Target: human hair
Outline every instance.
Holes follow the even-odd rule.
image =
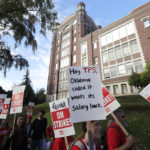
[[[19,114],[16,119],[15,126],[17,125],[17,121],[19,117],[23,117],[24,119],[23,125],[21,126],[25,126],[26,120],[26,118],[24,114]]]
[[[44,116],[45,112],[44,110],[43,110],[40,111]]]
[[[120,108],[119,108],[113,112],[117,118],[120,116],[118,115],[124,111]],[[113,118],[113,120],[114,120],[114,119]]]

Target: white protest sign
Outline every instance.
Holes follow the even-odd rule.
[[[5,99],[7,96],[7,94],[0,94],[0,112],[2,110]]]
[[[150,102],[150,84],[148,84],[139,94],[143,97]]]
[[[1,114],[0,115],[0,119],[6,119],[7,117],[9,106],[11,99],[12,98],[6,98],[4,102],[3,108]]]
[[[34,107],[34,103],[33,102],[29,102],[27,112],[27,118],[32,117]]]
[[[10,114],[12,114],[21,113],[22,111],[23,103],[23,99],[25,87],[25,85],[21,85],[23,86],[18,86],[13,89],[12,99],[11,103]]]
[[[76,134],[75,133],[74,127],[73,125],[70,121],[70,114],[69,110],[68,101],[67,99],[59,99],[61,100],[54,101],[49,103],[51,114],[53,122],[53,127],[55,135],[55,138],[68,136]]]
[[[103,95],[104,105],[106,113],[107,116],[114,111],[120,107],[120,105],[118,101],[110,94],[106,88],[102,85],[102,89]]]
[[[69,88],[68,86],[69,92],[69,104],[70,108],[71,120],[73,123],[86,121],[97,120],[102,120],[106,119],[106,115],[104,107],[102,92],[101,82],[100,77],[100,73],[99,66],[91,66],[93,67],[87,66],[71,66],[67,68],[68,74],[68,80]]]

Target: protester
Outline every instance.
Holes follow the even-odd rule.
[[[27,131],[26,129],[24,120],[25,120],[23,115],[22,114],[18,116],[16,120],[16,123],[14,129],[15,130],[11,129],[9,130],[5,137],[3,141],[2,148],[2,150],[9,150],[10,146],[12,150],[26,150],[27,148]]]
[[[45,110],[44,112],[43,110],[39,112],[39,114],[38,118],[35,119],[31,125],[31,130],[30,128],[29,136],[31,136],[32,141],[31,146],[31,150],[36,150],[36,147],[38,147],[38,150],[43,150],[43,148],[44,141],[43,141],[45,136],[46,139],[46,130],[47,120],[48,119],[44,118]],[[32,137],[31,135],[32,132]]]
[[[89,141],[87,127],[87,122],[84,122],[82,125],[83,134],[78,138],[77,142],[73,145],[71,150],[89,150]],[[91,121],[91,125],[92,135],[94,142],[94,150],[101,150],[101,145],[96,142],[96,139],[100,139],[102,135],[102,128],[99,123],[99,121]]]
[[[60,138],[56,138],[54,141],[53,145],[53,149],[51,150],[67,150],[65,143],[64,137]],[[68,136],[67,138],[68,144],[72,143],[73,141],[73,137],[72,136]]]
[[[108,150],[131,150],[131,148],[135,142],[134,138],[131,136],[126,137],[126,135],[124,133],[114,120],[113,120],[108,127],[107,134],[107,146]],[[124,113],[123,110],[119,109],[117,109],[114,113],[118,119],[122,124],[125,128],[127,125],[127,121]]]
[[[4,138],[6,134],[9,130],[8,121],[7,119],[3,119],[1,120],[0,131],[0,150],[1,150],[1,146]]]
[[[32,117],[27,117],[26,121],[27,133],[27,134],[29,138],[29,133],[31,126]],[[31,140],[28,140],[28,144],[27,149],[30,150],[31,148]],[[31,134],[32,136],[32,133]]]
[[[53,146],[54,138],[55,140],[53,127],[51,124],[48,128],[47,126],[46,133],[47,135],[50,139],[50,148],[49,146],[50,150],[52,150]]]

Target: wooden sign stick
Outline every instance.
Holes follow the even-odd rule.
[[[88,120],[87,125],[88,136],[89,142],[89,146],[90,150],[94,150],[94,143],[92,135],[91,126],[91,122],[89,121]]]
[[[68,142],[67,137],[64,137],[66,149],[67,150],[69,145],[68,146]]]

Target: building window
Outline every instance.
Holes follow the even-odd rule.
[[[94,47],[95,50],[97,47],[97,43],[95,41],[93,45]]]
[[[66,48],[61,51],[61,57],[67,56],[69,53],[69,49],[70,51],[69,47]]]
[[[62,49],[70,45],[70,39],[63,41],[62,44]]]
[[[139,47],[138,49],[137,41],[135,40],[133,40],[129,42],[130,44],[132,54],[134,54],[138,52],[139,52]]]
[[[73,29],[73,33],[75,34],[76,33],[76,29],[77,28]]]
[[[142,62],[141,60],[136,60],[135,62],[134,60],[135,72],[137,72],[138,73],[143,71],[143,67]]]
[[[131,92],[132,93],[136,93],[137,92],[135,86],[130,86]]]
[[[117,46],[116,48],[115,46],[116,58],[118,59],[123,57],[122,54],[121,46]]]
[[[107,68],[105,69],[104,70],[104,79],[106,79],[110,78],[110,72],[108,68]]]
[[[94,65],[97,65],[98,63],[98,57],[95,57],[94,60]]]
[[[70,32],[68,32],[64,34],[62,38],[62,41],[65,40],[70,37]]]
[[[115,54],[113,49],[109,49],[108,52],[109,57],[109,61],[115,60]]]
[[[143,19],[142,20],[145,28],[150,26],[149,17],[147,17]]]
[[[112,43],[113,42],[112,35],[113,34],[109,33],[106,35],[107,39],[107,44]]]
[[[113,36],[113,41],[115,41],[119,40],[119,30],[117,29],[112,32]]]
[[[122,45],[122,48],[124,56],[127,56],[131,54],[131,53],[128,43],[126,43]]]
[[[73,55],[73,63],[76,63],[76,55]]]
[[[119,93],[119,89],[118,85],[113,85],[114,95],[120,94]]]
[[[88,59],[89,58],[85,57],[83,58],[82,59],[82,66],[87,66],[88,64]]]
[[[56,59],[58,59],[58,53],[56,56]]]
[[[126,63],[126,70],[127,74],[131,74],[134,70],[133,69],[133,65],[130,61],[130,63]]]
[[[123,38],[127,36],[127,34],[125,26],[123,26],[120,28],[119,29],[120,38]]]
[[[61,70],[59,74],[59,79],[60,81],[68,79],[67,78],[67,70]]]
[[[118,71],[119,75],[125,75],[126,73],[125,65],[123,64],[124,65],[119,65],[118,67]]]
[[[107,51],[103,52],[102,53],[102,57],[103,63],[109,62],[108,61],[108,56]]]
[[[76,51],[76,45],[73,46],[73,51]]]
[[[101,44],[101,46],[103,46],[107,44],[106,37],[106,35],[105,35],[100,38]]]
[[[54,75],[54,80],[56,80],[56,72]]]
[[[110,93],[111,91],[111,87],[110,86],[106,86],[106,88]]]
[[[56,64],[55,68],[57,71],[58,67],[58,64]]]
[[[74,37],[73,40],[73,42],[76,42],[76,37]]]
[[[122,95],[123,94],[124,94],[128,93],[127,89],[127,85],[125,84],[121,84]]]
[[[117,71],[116,66],[110,68],[111,77],[116,77],[117,75]]]
[[[64,57],[66,58],[61,59],[61,63],[60,66],[61,68],[69,65],[69,57]]]
[[[81,47],[81,52],[82,54],[86,54],[87,52],[87,44],[83,44]]]
[[[77,22],[76,18],[73,22],[73,24],[74,26]]]

